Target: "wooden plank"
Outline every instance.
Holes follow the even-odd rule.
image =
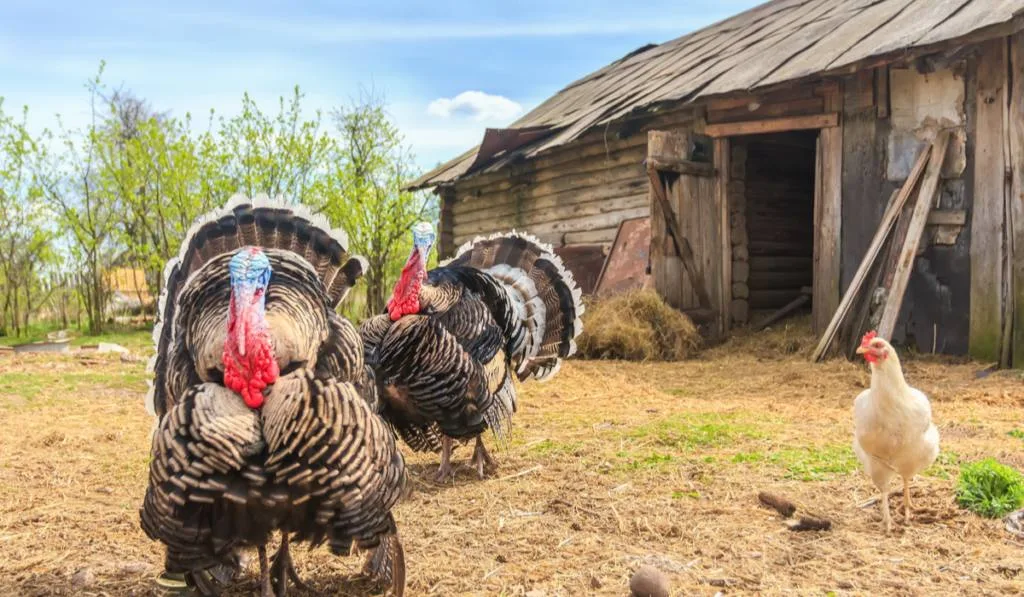
[[[928,217],[927,224],[931,226],[962,226],[966,224],[966,210],[933,210]]]
[[[835,313],[821,337],[812,357],[813,362],[820,361],[829,350],[837,332],[843,324],[855,301],[860,297],[861,289],[896,221],[925,168],[932,148],[929,144],[920,153],[907,180],[898,192],[897,190],[891,199],[873,238],[860,264]]]
[[[814,333],[819,334],[824,330],[839,304],[841,261],[840,247],[841,239],[843,139],[842,127],[824,128],[819,135],[818,154],[819,158],[818,181],[815,191],[814,220],[814,263],[812,321]],[[837,88],[826,97],[826,111],[841,111],[842,96],[841,89]]]
[[[969,353],[975,358],[987,361],[999,361],[1002,329],[1002,312],[1004,204],[1003,111],[1002,101],[1007,69],[1005,40],[994,40],[983,45],[977,61],[977,71],[973,200],[970,242],[971,275]]]
[[[767,317],[755,327],[755,331],[761,331],[773,324],[783,319],[804,305],[811,301],[811,288],[803,288],[799,297],[795,298],[789,303]]]
[[[876,114],[879,119],[888,119],[890,112],[890,102],[889,79],[890,75],[888,66],[883,66],[875,69],[875,98]]]
[[[824,114],[791,117],[730,123],[712,124],[707,125],[705,131],[708,136],[715,138],[721,137],[766,134],[791,131],[833,128],[839,126],[839,112],[829,112]]]
[[[1022,6],[1020,0],[974,0],[958,11],[956,15],[933,29],[916,43],[920,45],[930,44],[961,36],[981,28],[1010,20],[1021,10]]]
[[[915,45],[916,41],[924,36],[970,0],[915,0],[911,4],[866,36],[848,50],[831,62],[830,67],[851,63],[873,56]]]
[[[822,70],[823,66],[830,64],[864,38],[865,34],[876,29],[904,9],[913,0],[886,0],[861,11],[846,20],[837,28],[824,37],[821,42],[797,57],[759,83],[762,84],[773,84],[810,75]]]
[[[712,164],[679,159],[671,160],[648,158],[646,162],[647,167],[652,168],[659,171],[703,177],[710,177],[715,176],[715,166]]]
[[[660,174],[655,170],[649,168],[648,173],[651,182],[652,194],[665,222],[671,244],[680,258],[698,297],[701,308],[711,308],[711,302],[703,275],[697,268],[694,259],[694,255],[688,239],[681,234],[678,227],[678,219],[667,198],[665,186]]]
[[[899,314],[924,228],[938,188],[941,170],[950,137],[950,131],[942,130],[937,134],[917,199],[910,220],[905,243],[901,248],[894,272],[893,281],[889,289],[878,330],[879,336],[890,340]]]
[[[730,311],[727,307],[732,301],[732,249],[730,235],[730,213],[728,196],[731,167],[730,162],[730,146],[729,139],[714,139],[714,163],[718,174],[715,180],[715,205],[719,227],[719,254],[721,273],[719,280],[719,310],[720,314],[718,322],[720,334],[726,334],[730,328]],[[706,250],[713,250],[712,246],[706,246]]]
[[[1010,91],[1009,111],[1010,151],[1007,167],[1012,174],[1009,197],[1011,222],[1009,227],[1011,232],[1011,247],[1012,278],[1010,282],[1013,326],[1012,324],[1011,351],[1012,366],[1016,368],[1024,368],[1024,256],[1018,255],[1018,249],[1024,252],[1024,34],[1016,34],[1010,40],[1010,72],[1012,76]]]

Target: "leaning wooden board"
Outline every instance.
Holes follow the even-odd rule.
[[[614,241],[595,286],[595,296],[602,297],[644,287],[648,282],[650,275],[647,271],[650,257],[651,227],[650,217],[640,217],[625,220],[621,222]]]

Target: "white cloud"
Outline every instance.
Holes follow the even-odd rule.
[[[452,98],[439,98],[432,101],[427,108],[428,114],[442,118],[467,118],[478,122],[487,121],[508,121],[522,113],[523,109],[520,104],[504,96],[487,94],[483,92],[470,90],[462,92]]]

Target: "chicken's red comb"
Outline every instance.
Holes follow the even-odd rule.
[[[862,345],[866,345],[870,343],[877,335],[877,331],[871,330],[864,334],[862,341]]]

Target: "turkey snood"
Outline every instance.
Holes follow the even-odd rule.
[[[277,379],[279,371],[273,352],[265,316],[266,293],[271,273],[271,266],[265,254],[259,248],[252,247],[239,250],[230,261],[231,293],[228,320],[228,330],[223,351],[224,385],[240,394],[250,408],[256,409],[262,406],[264,398],[262,390]]]

